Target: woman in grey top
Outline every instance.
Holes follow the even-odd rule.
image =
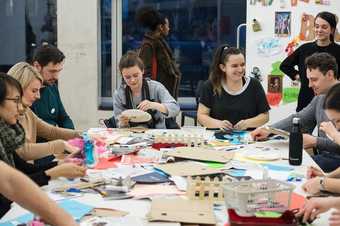
[[[119,65],[119,69],[122,75],[124,81],[118,90],[116,90],[113,96],[113,101],[114,117],[120,128],[121,127],[137,126],[131,122],[127,116],[121,114],[124,110],[131,109],[137,109],[148,112],[153,117],[149,122],[138,125],[150,128],[165,129],[165,118],[176,117],[179,113],[180,109],[178,104],[163,85],[159,82],[147,79],[143,79],[144,65],[142,61],[134,51],[128,51],[120,60]]]

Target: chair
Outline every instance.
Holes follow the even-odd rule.
[[[181,126],[184,126],[185,122],[185,117],[193,118],[194,120],[194,125],[197,126],[197,110],[199,102],[199,99],[202,87],[203,87],[204,82],[203,80],[199,80],[197,84],[197,87],[195,93],[195,102],[185,103],[180,103],[180,108],[182,113],[181,116]]]

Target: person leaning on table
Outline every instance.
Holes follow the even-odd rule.
[[[324,131],[326,134],[338,144],[340,144],[340,134],[337,129],[340,129],[340,84],[336,84],[329,90],[326,96],[324,101],[323,108],[330,121],[320,123],[320,130]],[[340,168],[339,168],[328,174],[323,173],[322,171],[311,166],[308,170],[307,176],[309,180],[303,185],[304,190],[309,193],[314,194],[319,192],[323,190],[335,193],[340,193]]]
[[[57,226],[76,226],[77,224],[70,215],[61,208],[43,192],[39,188],[39,187],[23,174],[9,166],[1,160],[0,163],[0,194],[13,201],[17,203],[21,206],[36,214],[40,217],[47,223]]]
[[[22,102],[23,110],[19,117],[19,122],[24,128],[26,137],[24,145],[16,151],[20,157],[27,161],[30,160],[36,160],[51,155],[63,155],[65,150],[71,153],[79,151],[78,149],[70,145],[65,141],[79,136],[79,132],[75,130],[58,127],[49,124],[45,122],[32,112],[30,108],[34,102],[40,98],[40,89],[43,83],[43,78],[34,67],[25,62],[20,62],[11,67],[7,74],[18,80],[23,90]],[[37,143],[37,136],[47,140],[49,142]]]
[[[318,153],[312,157],[313,159],[324,171],[329,172],[339,167],[340,165],[340,146],[328,138],[324,132],[319,128],[321,123],[329,121],[329,120],[323,108],[325,96],[329,89],[339,82],[337,78],[338,70],[338,66],[334,57],[327,53],[315,53],[305,59],[307,77],[309,80],[309,85],[314,91],[316,95],[310,104],[302,110],[283,119],[270,126],[287,131],[290,131],[292,126],[292,119],[296,117],[300,118],[300,123],[302,127],[303,135],[303,145],[305,149],[314,148]],[[249,133],[256,140],[261,140],[265,139],[270,135],[270,131],[265,128],[261,127]],[[318,129],[318,136],[313,136],[312,133],[316,126]]]
[[[21,101],[23,91],[19,82],[12,77],[4,73],[0,73],[0,160],[24,173],[40,186],[48,184],[49,179],[55,179],[62,176],[69,178],[84,176],[86,172],[86,168],[71,163],[67,163],[59,165],[55,161],[42,166],[38,166],[28,163],[19,156],[16,152],[16,150],[24,145],[25,141],[25,131],[18,121],[20,113],[23,109]],[[4,215],[10,208],[10,201],[2,197],[0,200],[0,217]]]

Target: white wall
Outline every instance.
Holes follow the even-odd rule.
[[[58,24],[58,47],[63,51],[66,56],[66,60],[65,65],[59,80],[59,87],[62,100],[66,110],[75,123],[76,128],[82,129],[92,127],[97,127],[99,118],[106,118],[113,114],[111,111],[98,111],[98,103],[100,60],[100,56],[99,7],[98,0],[58,0],[57,10]]]
[[[282,61],[287,55],[285,51],[286,45],[295,37],[300,33],[300,23],[302,14],[305,13],[310,14],[315,16],[318,12],[325,11],[336,13],[340,11],[340,1],[330,1],[331,5],[316,5],[314,0],[307,3],[299,0],[297,6],[292,7],[290,3],[292,1],[284,0],[282,1],[273,1],[272,6],[262,6],[261,2],[259,2],[255,5],[251,5],[249,0],[247,3],[247,36],[246,40],[247,44],[247,74],[251,71],[254,66],[258,66],[262,73],[264,79],[262,84],[267,92],[267,76],[272,70],[271,64],[277,61]],[[278,38],[281,44],[281,47],[277,54],[272,56],[264,57],[258,54],[257,49],[259,40],[269,38],[275,38],[274,30],[275,20],[275,11],[291,11],[291,36]],[[278,107],[273,107],[270,113],[270,122],[276,121],[295,111],[296,106],[296,102],[291,104],[283,105],[282,104]],[[254,18],[261,24],[262,31],[258,32],[253,32],[252,27],[252,22]],[[291,80],[285,75],[283,82],[283,87],[291,86],[290,85]],[[285,7],[281,9],[281,3],[284,2]]]

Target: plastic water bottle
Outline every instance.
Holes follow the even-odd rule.
[[[289,138],[289,164],[292,165],[301,165],[302,161],[302,160],[303,138],[300,126],[300,119],[296,117],[294,117],[292,123],[293,123]]]
[[[84,148],[85,162],[87,167],[92,168],[96,165],[96,160],[94,148],[93,142],[90,138],[87,133],[85,133],[83,134],[84,144]]]

